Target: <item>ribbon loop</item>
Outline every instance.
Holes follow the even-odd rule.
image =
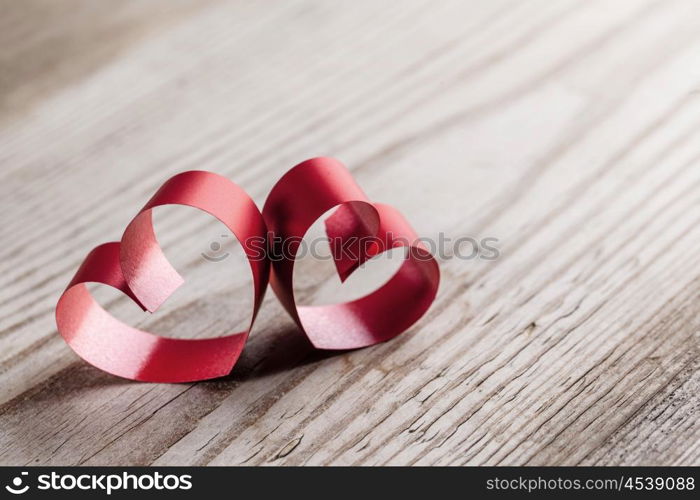
[[[261,214],[250,197],[230,180],[209,172],[192,171],[182,173],[168,180],[128,225],[121,241],[98,246],[88,255],[57,304],[56,315],[58,330],[73,350],[88,362],[107,372],[130,379],[155,382],[186,382],[220,377],[230,372],[244,347],[250,329],[221,337],[202,339],[179,339],[162,337],[128,326],[107,313],[90,294],[84,283],[95,282],[109,285],[122,291],[143,308],[151,312],[156,310],[183,281],[164,256],[153,231],[151,210],[160,205],[186,205],[200,209],[218,218],[230,229],[243,245],[251,267],[254,289],[254,308],[250,323],[251,327],[263,298],[268,279],[269,262],[264,255],[257,255],[249,243],[255,238],[265,242],[266,230]]]
[[[439,269],[436,261],[419,241],[413,229],[398,211],[387,205],[370,202],[351,176],[350,172],[338,161],[330,158],[315,158],[299,164],[282,177],[272,189],[263,209],[263,216],[274,239],[283,241],[290,238],[302,238],[312,224],[328,210],[337,206],[336,210],[325,222],[338,274],[343,281],[368,258],[396,247],[409,247],[406,259],[395,275],[384,285],[368,295],[350,302],[320,306],[298,306],[295,301],[293,279],[295,258],[273,260],[271,279],[272,288],[286,309],[316,348],[327,349],[351,349],[364,347],[388,340],[406,330],[426,312],[436,295],[439,283]],[[344,247],[343,242],[359,236],[357,243]],[[339,247],[349,250],[348,254],[335,255]]]

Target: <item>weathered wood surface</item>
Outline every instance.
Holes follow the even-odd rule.
[[[6,1],[0,15],[0,195],[2,206],[0,318],[0,464],[700,464],[699,388],[700,260],[700,3],[693,1],[532,1],[278,2]],[[501,257],[495,261],[442,259],[442,287],[432,310],[408,332],[386,345],[330,356],[313,351],[295,331],[270,292],[243,358],[229,378],[207,383],[168,385],[132,383],[101,373],[76,357],[57,335],[52,312],[58,297],[89,248],[118,237],[134,212],[166,177],[185,169],[208,169],[231,177],[260,203],[281,173],[300,160],[317,155],[334,155],[348,164],[371,199],[399,206],[422,235],[498,237]],[[221,227],[192,210],[176,209],[159,213],[158,235],[190,283],[151,318],[116,294],[104,297],[113,313],[156,332],[192,335],[228,331],[245,322],[250,289],[243,258],[210,264],[199,255],[221,235]],[[339,288],[326,262],[301,275],[302,293],[311,300],[327,300],[330,288]]]

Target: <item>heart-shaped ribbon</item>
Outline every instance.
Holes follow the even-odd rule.
[[[370,202],[343,165],[333,158],[315,158],[299,164],[284,175],[273,188],[266,201],[262,214],[245,191],[226,178],[209,172],[192,171],[179,174],[167,180],[128,225],[120,241],[99,245],[88,254],[59,300],[55,310],[58,330],[70,347],[83,359],[104,371],[129,379],[154,382],[188,382],[219,377],[229,373],[239,358],[264,295],[272,262],[271,284],[280,301],[314,346],[321,349],[353,349],[388,340],[406,330],[426,312],[435,298],[439,282],[438,264],[399,212],[386,205]],[[236,237],[242,245],[253,275],[254,300],[251,324],[245,331],[215,338],[197,339],[166,338],[128,326],[105,311],[90,294],[84,283],[93,282],[109,285],[123,292],[145,310],[153,313],[184,281],[166,259],[154,235],[151,210],[161,205],[184,205],[197,208],[219,219]],[[320,306],[297,306],[294,297],[293,278],[295,257],[302,239],[310,226],[326,212],[336,206],[335,210],[324,222],[339,278],[343,281],[367,259],[396,247],[406,247],[407,255],[400,268],[389,281],[367,296],[345,303]],[[267,252],[278,256],[275,246],[280,242],[288,248],[281,258],[271,259]]]
[[[314,346],[321,349],[350,349],[364,347],[388,340],[404,331],[425,313],[433,301],[439,284],[438,264],[400,213],[388,205],[371,203],[344,166],[333,158],[315,158],[299,164],[284,175],[272,189],[263,208],[263,216],[275,241],[289,241],[289,258],[275,259],[272,264],[271,286],[283,305]],[[326,230],[339,277],[344,280],[367,259],[393,248],[404,247],[408,249],[407,256],[399,269],[388,282],[372,293],[356,300],[340,304],[298,307],[294,300],[293,272],[297,247],[310,226],[327,211],[338,207],[325,221]]]

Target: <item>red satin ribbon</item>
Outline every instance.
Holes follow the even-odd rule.
[[[256,204],[242,189],[226,178],[209,172],[192,171],[178,174],[167,181],[139,212],[126,229],[120,242],[107,243],[97,247],[89,253],[58,302],[56,310],[56,318],[59,332],[74,351],[91,364],[107,372],[129,379],[156,382],[185,382],[219,377],[229,373],[240,355],[248,336],[248,332],[262,301],[268,280],[269,262],[255,254],[254,248],[243,243],[254,237],[266,239],[266,226]],[[205,211],[223,222],[243,245],[253,274],[254,296],[254,312],[248,330],[216,338],[198,339],[180,339],[161,337],[129,326],[117,320],[98,305],[84,284],[88,282],[104,283],[124,292],[145,310],[153,312],[183,283],[183,279],[172,267],[163,254],[154,235],[151,216],[152,209],[162,205],[187,205]]]
[[[315,347],[323,349],[350,349],[364,347],[391,339],[409,327],[425,313],[434,299],[439,284],[439,271],[437,263],[405,219],[396,209],[384,204],[371,203],[344,166],[333,158],[316,158],[299,164],[284,175],[272,189],[263,208],[263,216],[272,235],[281,241],[299,241],[315,221],[331,208],[339,206],[325,223],[338,274],[343,281],[366,259],[395,247],[407,246],[409,251],[406,259],[393,277],[379,289],[364,297],[347,303],[319,306],[296,306],[293,285],[294,258],[273,261],[271,284],[281,302]],[[374,243],[369,248],[364,245],[350,246],[347,253],[340,253],[336,247],[351,239]],[[296,254],[299,244],[291,248],[292,255]]]
[[[260,250],[260,243],[288,242],[287,258],[272,260],[271,284],[281,302],[314,346],[321,349],[349,349],[367,346],[390,339],[405,330],[425,313],[435,298],[439,281],[438,265],[407,222],[394,208],[379,203],[371,203],[342,164],[332,158],[316,158],[299,164],[282,177],[270,192],[261,215],[252,199],[239,187],[226,178],[209,172],[195,171],[181,173],[168,180],[139,212],[127,227],[120,241],[103,244],[89,253],[59,300],[56,309],[57,329],[73,350],[86,361],[105,371],[129,379],[154,382],[187,382],[219,377],[229,373],[240,355],[262,301],[268,280],[270,261]],[[88,282],[103,283],[122,291],[144,309],[153,313],[184,281],[167,260],[154,235],[151,210],[160,205],[187,205],[205,211],[225,224],[242,244],[253,274],[254,308],[249,328],[245,331],[209,339],[178,339],[161,337],[126,325],[107,313],[94,299],[84,284]],[[328,210],[338,207],[325,222],[338,273],[343,281],[367,259],[397,246],[407,246],[407,258],[393,277],[376,291],[364,297],[346,303],[322,306],[297,306],[294,299],[293,280],[294,257],[308,228]]]

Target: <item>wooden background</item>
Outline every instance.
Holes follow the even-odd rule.
[[[0,464],[700,464],[700,361],[700,1],[308,1],[3,1],[0,9],[0,184],[2,244],[0,248]],[[85,254],[98,243],[117,239],[129,220],[166,177],[187,169],[207,169],[229,176],[261,203],[278,177],[297,162],[319,154],[338,157],[350,167],[371,199],[398,206],[423,236],[498,238],[499,260],[441,258],[442,285],[434,306],[418,324],[390,343],[334,356],[312,351],[269,292],[245,355],[228,378],[211,382],[175,385],[133,383],[104,374],[78,359],[57,334],[53,315],[55,303]],[[245,262],[216,223],[192,210],[181,208],[158,213],[158,236],[189,282],[157,315],[142,314],[125,298],[100,291],[109,310],[139,326],[172,335],[216,335],[246,322],[251,291]],[[395,263],[384,259],[343,291],[327,262],[311,262],[301,275],[300,294],[313,303],[376,285]],[[234,255],[216,264],[202,257],[216,240]]]

